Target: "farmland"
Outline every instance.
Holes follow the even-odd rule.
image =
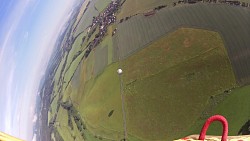
[[[220,114],[226,117],[229,123],[229,135],[237,135],[240,130],[240,129],[249,119],[250,114],[249,107],[249,103],[250,93],[249,95],[250,90],[250,86],[243,86],[245,87],[233,89],[230,93],[220,105],[213,109],[213,112],[211,112],[211,115],[218,114]],[[222,130],[221,125],[217,123],[214,123],[209,129],[207,133],[211,135],[220,135]],[[200,131],[201,127],[204,122],[204,118],[203,120],[197,120],[197,122],[193,125],[191,130],[190,133],[197,133]],[[216,97],[215,96],[214,101],[216,101]]]
[[[221,93],[226,89],[230,89],[236,85],[236,83],[232,69],[225,49],[221,38],[218,33],[203,30],[193,29],[180,29],[154,42],[145,48],[125,59],[121,62],[124,72],[123,79],[126,103],[127,119],[127,123],[128,131],[144,139],[157,140],[171,140],[185,135],[187,130],[200,114],[205,107],[206,102],[211,95],[215,95]],[[174,106],[175,112],[171,112]],[[210,79],[212,77],[215,79]]]
[[[149,43],[162,36],[180,27],[193,27],[197,28],[206,29],[219,32],[222,36],[225,43],[228,53],[230,59],[238,82],[242,85],[248,84],[250,81],[250,74],[248,70],[250,69],[250,62],[248,61],[250,56],[249,51],[249,47],[250,41],[248,38],[250,35],[250,29],[248,25],[250,24],[250,10],[238,7],[233,7],[229,5],[215,4],[207,4],[199,3],[201,4],[189,5],[181,5],[176,7],[168,8],[163,9],[159,11],[153,16],[146,18],[142,15],[138,15],[130,18],[129,20],[122,23],[118,25],[118,30],[116,35],[114,39],[114,46],[116,53],[119,46],[119,54],[121,58],[125,58],[130,55],[144,47]],[[240,35],[242,36],[235,36]]]
[[[86,14],[85,12],[80,19],[78,24],[77,24],[75,32],[75,36],[79,34],[85,30],[87,29],[87,27],[91,25],[93,18],[94,17],[98,15],[111,1],[112,0],[107,0],[103,1],[99,0],[91,0],[86,10]],[[83,5],[82,9],[85,9],[86,7],[86,6],[84,7]]]
[[[83,15],[86,11],[86,9],[90,1],[91,0],[85,0],[82,4],[79,12],[76,18],[76,20],[73,26],[74,30],[76,30],[76,29],[79,24],[79,23],[81,20],[83,16]]]
[[[157,0],[159,1],[153,0],[147,0],[149,1],[141,0],[126,0],[124,4],[123,3],[123,7],[118,15],[118,20],[122,19],[123,18],[131,16],[136,14],[145,12],[146,11],[154,8],[161,5],[171,5],[173,1],[174,0]]]
[[[118,20],[128,17],[143,13],[147,11],[151,10],[158,6],[162,6],[164,5],[168,7],[173,7],[173,2],[178,2],[175,0],[146,0],[148,1],[142,0],[126,0],[126,1],[123,5],[123,7],[120,12],[117,16],[118,16]],[[245,2],[249,3],[250,1],[248,0],[240,0],[241,2]]]
[[[74,35],[75,31],[73,28],[67,28],[67,35],[68,37],[64,37],[62,48],[63,56],[60,63],[58,65],[57,69],[53,70],[55,72],[53,80],[54,86],[52,87],[53,91],[51,98],[50,105],[51,103],[48,113],[48,126],[53,129],[51,132],[52,139],[73,140],[107,140],[108,138],[113,139],[113,138],[122,139],[122,134],[118,135],[110,136],[106,137],[106,134],[111,134],[114,129],[111,129],[111,131],[105,132],[94,129],[96,128],[92,124],[88,124],[89,121],[85,121],[83,118],[84,115],[82,106],[83,102],[82,96],[83,92],[88,90],[88,85],[93,86],[90,85],[92,81],[97,81],[96,78],[107,66],[107,65],[112,63],[113,50],[112,47],[112,40],[111,36],[105,37],[98,47],[85,58],[86,47],[95,36],[89,36],[89,40],[83,40],[88,34],[86,29],[80,32],[76,36]],[[71,23],[75,26],[84,26],[79,22],[81,18],[77,15],[74,25],[72,21]],[[116,108],[113,108],[116,113],[114,117],[121,115]],[[108,27],[108,34],[111,35],[112,27]],[[114,123],[110,123],[115,126],[120,123],[118,122]],[[99,9],[104,8],[99,6],[95,5]],[[81,9],[79,14],[84,14],[82,13]],[[95,35],[98,30],[92,34]],[[78,114],[80,111],[81,115]]]
[[[109,65],[105,70],[105,73],[102,74],[96,78],[92,84],[87,84],[93,86],[89,86],[84,90],[85,94],[82,100],[81,100],[83,105],[80,106],[83,107],[82,112],[85,117],[87,124],[92,126],[92,130],[96,133],[104,137],[113,138],[111,139],[119,140],[123,138],[122,114],[121,109],[120,94],[119,80],[118,75],[114,75],[118,66],[117,62],[116,64]],[[113,109],[114,113],[109,117],[108,115]],[[103,102],[98,102],[101,101]]]
[[[212,114],[221,114],[227,117],[231,126],[230,135],[236,135],[241,126],[248,120],[249,115],[248,104],[250,76],[249,49],[250,39],[250,9],[231,5],[211,3],[179,4],[172,7],[172,1],[158,1],[126,0],[118,11],[117,16],[118,21],[107,26],[107,31],[98,44],[89,50],[90,43],[96,39],[101,27],[89,32],[87,27],[92,25],[93,17],[99,15],[111,1],[94,0],[90,2],[86,0],[82,5],[77,16],[71,21],[62,39],[62,43],[55,60],[52,64],[52,70],[48,71],[46,86],[42,89],[42,93],[51,96],[49,102],[43,103],[50,106],[42,112],[48,114],[47,118],[48,128],[51,135],[51,140],[77,140],[98,141],[123,140],[127,136],[129,141],[154,140],[171,140],[191,134],[198,133],[204,120]],[[157,11],[153,15],[146,17],[142,13],[165,3],[169,6]],[[216,123],[208,132],[212,134],[218,134],[221,130]],[[121,95],[124,96],[125,113],[122,109]],[[119,76],[116,71],[119,67],[123,70],[123,74]],[[120,23],[119,18],[131,17]],[[126,124],[126,133],[123,125]],[[241,102],[245,107],[241,108]],[[240,113],[237,109],[242,109]]]

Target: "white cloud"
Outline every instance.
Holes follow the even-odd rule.
[[[36,136],[38,135],[34,134],[32,140],[32,141],[36,141]]]
[[[35,114],[32,121],[34,124],[37,120],[37,114]]]
[[[37,119],[37,115],[34,115],[35,108],[34,108],[36,100],[35,99],[39,86],[39,82],[44,74],[50,57],[52,53],[56,40],[65,22],[68,20],[69,16],[67,15],[71,9],[72,4],[72,0],[64,0],[60,6],[55,7],[54,11],[56,10],[61,15],[53,16],[50,20],[45,19],[52,23],[51,25],[47,25],[40,27],[44,32],[43,36],[37,35],[38,41],[33,46],[35,51],[32,52],[32,57],[27,57],[26,60],[32,60],[31,67],[26,70],[30,71],[26,74],[22,74],[26,80],[17,80],[17,71],[15,71],[16,64],[18,69],[20,60],[16,60],[15,55],[16,54],[20,55],[20,52],[15,52],[15,48],[19,48],[13,46],[15,42],[14,41],[13,37],[15,34],[17,29],[22,27],[18,27],[27,7],[32,3],[37,5],[38,2],[35,0],[26,0],[21,2],[17,3],[17,5],[10,14],[9,18],[7,23],[12,23],[5,28],[5,36],[0,44],[1,47],[0,52],[0,80],[5,83],[0,86],[0,104],[4,103],[4,113],[0,113],[4,115],[4,120],[0,121],[0,122],[4,122],[4,127],[0,127],[1,130],[4,129],[4,131],[10,134],[23,139],[28,140],[36,140],[36,135],[33,136],[32,133],[33,124]],[[34,36],[31,31],[27,31],[23,37],[24,41],[29,40]],[[12,105],[19,105],[18,109],[14,109]],[[18,99],[15,94],[22,96]],[[21,62],[25,65],[27,65],[27,62]],[[41,18],[41,22],[45,20]],[[24,78],[18,76],[22,79]],[[18,86],[18,89],[15,87]],[[24,52],[26,53],[26,49]],[[19,75],[23,73],[19,73]]]
[[[6,94],[5,92],[6,96],[6,107],[5,107],[6,109],[4,125],[5,125],[5,132],[12,134],[13,133],[11,129],[12,125],[11,126],[12,120],[12,116],[13,118],[12,113],[13,113],[12,110],[12,99],[13,101],[12,92],[12,88],[14,77],[15,68],[12,68],[10,71],[8,79],[6,83],[7,84],[6,87],[6,92],[5,90]]]
[[[2,62],[3,60],[3,59],[5,52],[7,48],[7,44],[8,44],[10,40],[12,35],[13,27],[11,27],[8,31],[6,35],[3,43],[1,47],[2,47],[2,49],[0,53],[0,64],[1,66],[1,63],[4,63]]]

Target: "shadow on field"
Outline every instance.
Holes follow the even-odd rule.
[[[111,117],[113,115],[114,111],[115,110],[111,110],[108,115],[108,117]]]
[[[250,120],[248,120],[240,129],[238,132],[238,135],[241,135],[239,134],[244,135],[250,135]]]

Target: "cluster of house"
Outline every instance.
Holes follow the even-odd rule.
[[[223,3],[232,5],[246,7],[250,7],[250,4],[245,2],[241,2],[237,0],[179,0],[176,4],[174,1],[173,5],[175,6],[178,2],[178,4],[183,3],[193,4],[198,2],[202,2],[215,3]]]
[[[115,0],[111,2],[103,12],[99,13],[100,14],[96,17],[93,17],[92,24],[89,26],[87,36],[87,40],[89,40],[92,35],[98,30],[98,33],[96,34],[94,39],[87,45],[87,49],[84,56],[87,57],[93,48],[95,48],[101,41],[105,35],[106,35],[108,26],[114,23],[115,23],[116,19],[116,13],[118,10],[120,6],[121,0]],[[83,39],[84,39],[83,41],[85,40],[85,36]]]

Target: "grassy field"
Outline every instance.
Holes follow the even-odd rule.
[[[213,110],[212,115],[216,114],[220,114],[226,117],[228,121],[229,125],[229,135],[237,135],[240,129],[250,118],[250,111],[249,109],[250,105],[249,101],[250,97],[250,86],[246,86],[238,88],[232,90],[228,97],[222,102]],[[220,123],[214,122],[216,123],[212,124],[207,133],[207,134],[214,135],[221,135],[222,127]],[[202,126],[205,121],[203,120],[198,120],[191,128],[191,133],[196,134],[200,132]]]
[[[97,10],[96,11],[94,7],[97,0],[93,0],[91,1],[90,2],[90,3],[86,11],[79,22],[78,26],[76,28],[75,36],[82,32],[90,25],[91,25],[93,17],[98,15],[99,14]]]
[[[112,35],[111,37],[112,33],[112,32],[114,29],[115,28],[113,24],[112,26],[108,27],[108,31],[107,34],[103,40],[98,47],[104,48],[102,47],[108,47],[108,65],[112,63],[113,63],[113,53],[114,55],[113,50],[114,52],[113,46]]]
[[[61,84],[59,80],[61,72],[63,65],[66,60],[66,54],[62,59],[59,65],[59,66],[56,71],[55,76],[53,79],[55,83],[55,85],[53,89],[53,92],[51,96],[53,100],[51,100],[51,106],[50,104],[51,111],[49,113],[48,120],[49,118],[48,123],[52,117],[55,116],[56,112],[57,114],[57,108],[59,96],[59,88]]]
[[[108,46],[106,46],[102,48],[96,48],[95,53],[95,62],[93,70],[94,68],[94,76],[96,76],[102,72],[103,72],[104,68],[106,68],[106,67],[108,63]]]
[[[90,0],[85,0],[81,7],[81,8],[78,14],[75,22],[73,26],[73,29],[75,29],[78,25],[83,15],[87,5],[88,4]],[[75,34],[74,36],[76,36]]]
[[[112,0],[100,0],[96,2],[95,5],[95,6],[99,12],[102,12]]]
[[[62,101],[66,101],[70,99],[73,103],[76,108],[80,111],[84,108],[82,105],[84,103],[82,98],[85,93],[82,92],[89,90],[88,89],[88,85],[91,85],[92,79],[93,81],[98,83],[99,79],[95,78],[94,73],[94,67],[98,67],[96,63],[95,64],[96,53],[97,51],[92,51],[87,59],[86,59],[81,62],[79,66],[78,66],[81,56],[81,55],[76,59],[72,62],[71,61],[67,61],[66,66],[70,69],[65,70],[63,74],[64,81],[63,88],[64,88],[62,93],[63,95]],[[96,125],[89,124],[88,131],[86,131],[85,135],[87,139],[91,140],[95,139],[96,140],[100,140],[99,138],[103,138],[102,140],[105,140],[105,137],[113,139],[114,138],[122,138],[120,131],[114,131],[113,127],[109,127],[112,129],[106,130],[105,124],[104,126],[105,128],[101,127],[103,126],[102,124],[98,125],[102,128],[101,129],[94,126]],[[66,134],[62,135],[63,140],[68,140],[72,138],[72,134],[76,134],[78,132],[76,131],[71,131],[67,125],[66,125],[61,128],[57,128],[60,135],[64,133],[65,132],[69,132],[69,130],[71,134]],[[66,124],[67,123],[67,119],[65,115],[66,114],[64,109],[60,108],[58,114],[57,121],[61,123]],[[74,42],[74,44],[72,49],[70,52],[67,60],[73,60],[71,59],[74,51],[75,50],[79,50],[81,47],[77,43],[77,39],[75,44]],[[102,120],[106,120],[110,123],[106,123],[115,126],[117,126],[118,122],[114,123],[112,122],[111,118],[105,118],[106,116]],[[57,104],[57,100],[54,100],[52,106],[52,110],[56,108]],[[105,53],[107,57],[108,55],[108,50],[107,46],[105,47],[101,47],[97,49],[105,49],[106,51]],[[118,107],[115,107],[116,113],[114,117],[119,116],[120,111],[116,109]],[[106,56],[106,61],[108,64],[108,59]],[[117,103],[112,103],[117,105],[119,102],[118,100]],[[114,132],[118,132],[117,134],[113,134]],[[76,135],[76,137],[80,138],[80,136]],[[99,55],[104,52],[99,52],[100,53]],[[104,62],[101,60],[97,60],[102,62]],[[104,65],[102,64],[98,64],[102,66]],[[88,83],[85,85],[86,81]],[[56,85],[55,89],[58,87]],[[108,93],[105,95],[108,96]],[[71,56],[70,58],[70,54],[72,54]],[[102,79],[102,83],[104,83]],[[119,83],[117,83],[118,85],[119,87]],[[93,84],[92,86],[89,88],[92,88]],[[74,77],[71,79],[69,78]],[[114,69],[114,67],[111,68]],[[58,99],[58,97],[55,98]],[[57,70],[60,71],[62,70]],[[95,84],[97,83],[92,83]],[[90,107],[92,106],[91,104]],[[54,110],[53,111],[54,114]]]
[[[144,49],[126,59],[121,62],[122,67],[124,71],[123,77],[124,91],[126,98],[127,124],[130,140],[169,140],[181,137],[193,132],[188,130],[195,122],[205,108],[208,100],[210,96],[222,93],[225,90],[234,87],[236,83],[228,57],[221,38],[219,34],[215,32],[204,30],[182,28],[154,42]],[[94,136],[98,136],[115,139],[120,139],[123,137],[122,130],[123,132],[120,92],[119,80],[116,71],[118,67],[117,63],[108,66],[100,75],[95,78],[91,78],[84,84],[84,88],[78,87],[75,98],[75,101],[79,102],[79,111],[84,117],[87,127]],[[114,114],[110,117],[108,115],[114,109]],[[88,75],[81,72],[81,77]],[[172,112],[174,106],[176,113]]]
[[[60,135],[63,140],[82,140],[82,137],[76,126],[76,122],[73,122],[74,129],[72,130],[68,125],[68,120],[67,111],[60,106],[58,112],[58,103],[70,100],[72,101],[77,110],[83,109],[82,105],[82,100],[84,89],[88,90],[88,85],[91,85],[92,80],[97,81],[96,75],[100,73],[107,65],[112,63],[112,57],[113,53],[112,48],[112,42],[110,34],[112,30],[110,26],[107,33],[110,35],[105,37],[103,42],[98,46],[97,51],[93,50],[87,59],[81,60],[84,54],[85,48],[88,43],[85,41],[82,45],[82,38],[86,36],[86,32],[81,33],[83,28],[87,26],[92,20],[91,14],[93,16],[98,13],[93,11],[97,11],[92,7],[96,7],[98,10],[102,11],[111,0],[105,1],[95,0],[91,2],[89,9],[82,16],[84,7],[86,7],[86,1],[83,5],[81,10],[78,16],[76,21],[73,26],[77,26],[75,35],[80,34],[76,38],[72,46],[68,53],[65,53],[63,58],[56,72],[54,77],[55,85],[52,96],[53,100],[50,107],[51,110],[48,113],[49,122],[52,122],[51,118],[57,115],[55,129],[57,134],[55,135]],[[114,131],[119,133],[119,134],[112,135],[114,127],[107,131],[103,129],[107,128],[95,129],[95,126],[91,125],[89,130],[84,131],[84,135],[86,139],[91,141],[98,140],[109,140],[109,138],[121,138],[120,131]],[[114,117],[119,116],[119,111],[115,106],[115,112]],[[112,118],[107,119],[105,115],[104,119],[110,122]],[[105,58],[100,58],[102,53]],[[113,127],[118,125],[114,122]],[[93,36],[89,39],[93,41]],[[103,66],[103,61],[107,63]],[[66,42],[66,38],[62,42]],[[65,64],[65,69],[62,68]],[[85,85],[86,81],[88,83]],[[79,17],[83,16],[83,18]]]
[[[63,140],[72,141],[73,141],[72,132],[68,126],[67,124],[68,122],[67,110],[65,110],[62,108],[60,108],[58,112],[58,116],[57,121],[58,122],[61,124],[56,128],[60,135],[62,136]]]
[[[111,65],[106,68],[104,73],[95,78],[93,77],[85,83],[84,76],[87,75],[83,72],[77,71],[76,76],[81,78],[77,80],[74,78],[69,86],[64,93],[64,99],[70,96],[74,104],[82,115],[83,115],[88,129],[85,133],[87,139],[92,141],[93,140],[99,140],[100,137],[103,140],[110,140],[116,139],[114,140],[119,140],[123,138],[122,125],[121,100],[120,95],[119,80],[116,74],[116,70],[118,66],[117,62],[116,64]],[[57,117],[60,123],[67,123],[65,117],[62,116],[63,109],[60,108],[59,115],[61,112],[62,114]],[[109,117],[108,115],[113,109],[114,111],[113,115]],[[65,136],[69,136],[68,134],[61,137],[66,138]],[[60,128],[59,133],[63,132]],[[86,60],[83,64],[87,63]],[[78,81],[77,83],[74,81]]]
[[[117,33],[114,37],[114,48],[116,51],[119,46],[119,54],[121,58],[125,58],[133,54],[160,37],[165,35],[170,32],[180,27],[191,27],[211,30],[219,32],[222,36],[230,59],[238,82],[242,85],[250,83],[250,75],[249,71],[250,67],[249,58],[250,58],[249,47],[250,42],[249,38],[250,34],[250,29],[248,25],[250,25],[250,18],[247,16],[250,15],[250,9],[227,5],[217,4],[210,4],[198,3],[200,4],[188,5],[180,5],[175,7],[171,7],[165,8],[157,12],[154,16],[148,17],[141,15],[137,15],[122,23],[117,26]]]
[[[122,119],[121,105],[120,88],[119,79],[116,71],[118,67],[118,63],[110,65],[106,68],[104,73],[103,73],[95,79],[87,83],[84,92],[84,97],[82,97],[81,102],[80,111],[84,117],[89,128],[93,132],[98,135],[104,136],[115,139],[115,140],[122,139],[123,135],[122,130],[123,132]],[[113,109],[114,111],[113,115],[109,117],[108,115]]]
[[[82,38],[87,35],[86,34],[85,32],[81,34],[75,39],[75,41],[72,46],[72,48],[69,53],[69,55],[67,61],[66,68],[69,68],[70,63],[72,62],[74,57],[77,53],[78,52],[83,50],[81,50]]]
[[[142,0],[125,0],[127,1],[123,4],[122,9],[121,9],[119,14],[118,15],[118,20],[119,20],[126,17],[132,16],[136,14],[143,13],[149,10],[153,9],[158,6],[165,5],[170,6],[168,7],[173,7],[173,2],[177,2],[179,1],[171,0],[146,0],[148,1]],[[250,1],[250,0],[240,0],[238,1],[245,2],[249,3]]]
[[[210,96],[222,93],[224,90],[229,89],[235,86],[236,82],[229,60],[226,50],[224,47],[222,39],[218,33],[205,30],[182,28],[154,42],[146,48],[126,59],[121,62],[124,73],[123,76],[124,90],[126,97],[127,124],[128,132],[133,135],[138,136],[146,140],[171,140],[185,135],[190,127],[197,119],[205,107]]]
[[[112,27],[110,27],[109,26],[108,31],[107,35],[104,38],[102,42],[96,47],[94,55],[95,57],[95,62],[93,70],[94,70],[94,77],[95,77],[103,71],[107,66],[113,62],[113,49],[112,36]]]
[[[249,96],[250,86],[233,89],[231,93],[225,97],[220,97],[220,103],[212,108],[208,108],[211,96],[218,98],[224,91],[237,86],[235,77],[229,59],[230,58],[240,85],[246,83],[250,78],[248,58],[249,31],[250,21],[248,17],[250,10],[224,5],[215,5],[196,4],[171,7],[158,11],[154,16],[148,17],[139,14],[122,23],[108,28],[108,34],[98,46],[89,55],[87,59],[81,60],[83,53],[74,60],[75,55],[86,47],[87,41],[81,46],[81,41],[86,32],[80,34],[75,41],[69,54],[65,54],[56,72],[53,96],[57,95],[50,106],[49,119],[58,114],[57,121],[61,124],[55,128],[64,140],[83,140],[74,122],[74,131],[67,126],[68,120],[67,111],[61,107],[57,113],[58,100],[66,101],[70,99],[83,118],[88,130],[83,132],[87,139],[92,141],[107,140],[119,140],[123,138],[123,126],[121,106],[120,83],[123,82],[126,103],[127,123],[128,134],[131,141],[148,140],[170,140],[198,132],[205,119],[201,119],[204,109],[210,109],[209,114],[222,114],[228,118],[230,126],[230,134],[235,135],[243,124],[248,120],[249,113],[247,100]],[[118,15],[118,19],[151,9],[157,6],[172,3],[168,1],[157,1],[127,0]],[[74,35],[79,34],[91,23],[92,17],[98,14],[94,7],[101,11],[111,1],[93,0],[83,18],[77,17],[79,24]],[[216,124],[209,129],[209,134],[216,134],[220,133],[221,128]],[[124,72],[120,81],[116,72],[120,64]],[[114,37],[110,37],[114,27],[118,28],[117,32]],[[203,29],[180,28],[176,31],[173,30],[183,26],[201,28]],[[65,79],[59,79],[65,60],[66,66],[61,77]],[[122,58],[121,62],[116,62],[118,57]],[[60,95],[59,88],[63,87]],[[203,30],[212,29],[213,31]]]

